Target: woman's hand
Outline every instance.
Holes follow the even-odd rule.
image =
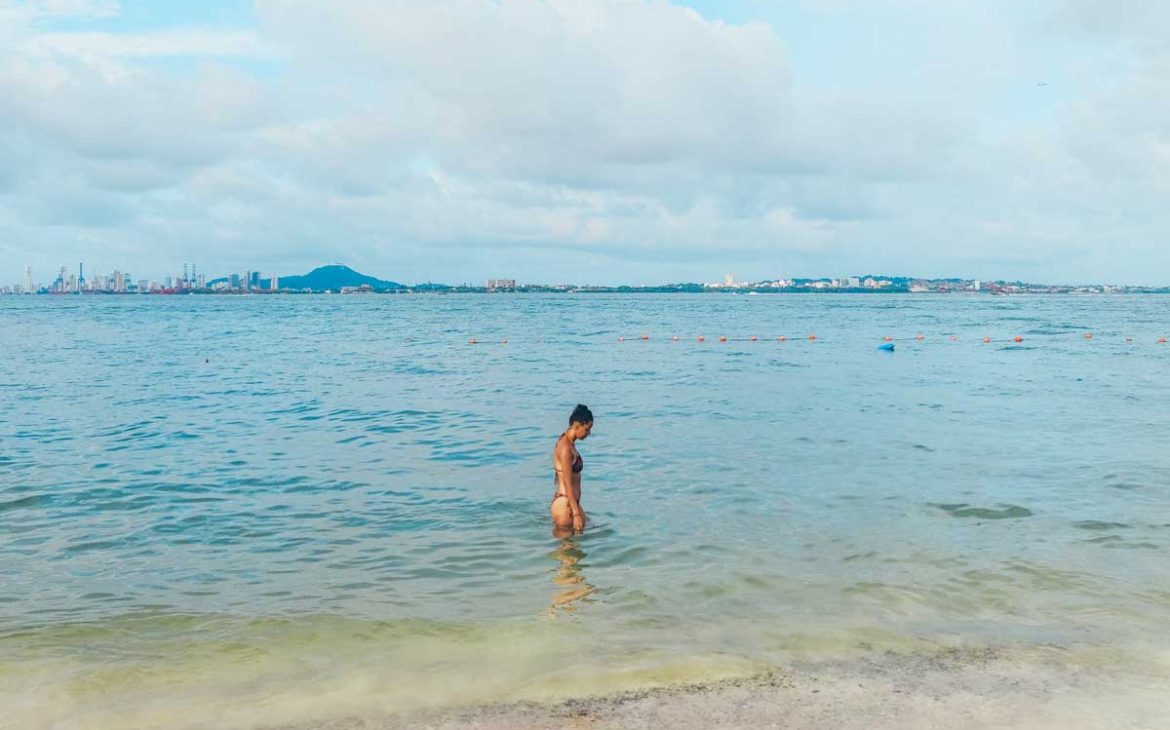
[[[577,511],[573,517],[573,529],[578,532],[583,531],[586,518],[583,511]]]

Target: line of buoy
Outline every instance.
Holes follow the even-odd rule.
[[[722,335],[717,338],[720,343],[737,342],[759,342],[761,338],[757,335],[735,338]],[[887,335],[881,338],[882,342],[891,345],[896,341],[923,341],[927,338],[920,333],[912,338],[895,338]],[[1010,339],[1016,344],[1024,342],[1024,338],[1020,335],[1016,335]],[[1081,335],[1085,341],[1093,340],[1095,336],[1092,332]],[[1163,336],[1156,339],[1156,344],[1167,344],[1168,338]],[[637,338],[647,343],[652,337],[648,334],[643,334]],[[811,342],[816,342],[819,337],[815,334],[809,334],[806,339]],[[471,345],[482,344],[477,338],[473,337],[466,342]],[[777,342],[783,343],[788,341],[788,336],[781,335],[776,338]],[[960,337],[950,334],[947,339],[951,342],[958,342]],[[981,338],[983,344],[988,344],[993,341],[991,337],[985,336]],[[698,335],[695,340],[701,344],[706,341],[706,336]],[[1132,336],[1126,336],[1123,340],[1127,343],[1133,343],[1136,339]],[[680,342],[680,336],[674,335],[669,339],[673,342]],[[498,343],[505,345],[509,343],[509,338],[502,338]],[[624,335],[617,338],[617,342],[625,342],[628,338]],[[408,338],[407,342],[413,342],[415,338]],[[892,349],[883,345],[881,349]]]

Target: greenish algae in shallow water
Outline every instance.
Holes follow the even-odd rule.
[[[1029,666],[1074,666],[1086,671],[1110,673],[1140,667],[1127,652],[1033,646],[994,650],[960,646],[940,652],[936,643],[874,630],[807,633],[775,627],[757,637],[763,650],[753,657],[742,652],[688,651],[683,643],[673,652],[647,644],[603,645],[596,632],[579,620],[535,618],[525,622],[494,622],[475,625],[427,621],[368,621],[329,616],[248,619],[226,616],[138,614],[89,625],[33,629],[1,635],[0,699],[14,728],[45,728],[75,725],[97,730],[156,727],[177,730],[192,728],[316,727],[347,718],[400,718],[523,702],[549,707],[586,698],[619,698],[676,687],[707,688],[788,676],[785,667],[799,668],[808,682],[834,667],[864,673],[895,661],[933,669],[997,660],[1005,671],[1027,672]]]
[[[1076,656],[1016,655],[1010,651],[971,647],[901,654],[888,652],[834,662],[798,663],[787,669],[770,669],[750,677],[679,684],[599,695],[582,694],[557,702],[520,701],[447,708],[380,717],[357,717],[285,726],[282,730],[390,730],[420,727],[438,729],[475,727],[481,730],[510,730],[557,727],[624,728],[666,727],[693,730],[712,728],[800,728],[806,730],[903,730],[907,728],[1019,728],[1051,730],[1160,727],[1166,715],[1166,675],[1112,670],[1098,661],[1080,665]]]
[[[931,504],[955,517],[964,518],[995,519],[1013,519],[1031,517],[1034,513],[1027,508],[1015,505],[999,505],[999,509],[975,507],[965,503],[957,504]]]
[[[243,727],[354,713],[376,715],[507,699],[561,700],[581,692],[593,694],[758,674],[764,665],[751,659],[715,653],[672,657],[649,647],[635,647],[619,656],[572,620],[539,618],[474,624],[415,620],[370,621],[318,615],[275,619],[244,619],[226,616],[138,614],[101,623],[44,627],[0,635],[0,701],[14,727],[34,728],[83,723],[86,728],[187,727]]]

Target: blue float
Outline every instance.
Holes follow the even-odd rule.
[[[895,348],[895,344],[891,342],[892,343],[886,343],[878,346],[877,349],[881,351],[894,352]]]

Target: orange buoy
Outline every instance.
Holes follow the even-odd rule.
[[[923,334],[919,333],[916,337],[917,340],[924,340],[925,338]]]
[[[619,336],[618,340],[619,342],[623,342],[625,341],[625,337],[623,336]]]
[[[697,339],[697,341],[701,343],[705,341],[705,337],[703,336],[698,336]]]
[[[1159,344],[1164,344],[1168,341],[1166,337],[1160,337],[1158,341]]]
[[[508,344],[508,338],[507,340],[506,338],[501,341],[501,344]]]
[[[727,337],[725,336],[721,336],[720,335],[719,340],[721,343],[727,342]]]
[[[471,338],[469,341],[469,344],[473,344],[471,345],[477,344],[477,340],[475,338]]]
[[[1085,333],[1084,336],[1084,338],[1088,340],[1093,338],[1093,334],[1091,333]]]
[[[892,341],[893,338],[890,336],[886,336],[882,338],[885,342],[889,342]]]
[[[983,341],[985,344],[990,342],[991,341],[989,337],[985,337],[984,336]]]
[[[672,336],[672,341],[676,341],[675,342],[679,341],[679,337],[677,336]]]
[[[784,342],[786,341],[786,337],[782,335],[778,337],[778,342]]]
[[[807,338],[811,341],[815,341],[817,338],[818,337],[814,334],[810,334]]]
[[[1013,338],[1015,343],[1019,343],[1023,341],[1023,338],[1018,335]]]
[[[957,336],[952,335],[949,339],[951,342],[955,342],[958,340]]]
[[[750,337],[750,341],[754,342],[757,341],[758,341],[758,337],[753,335],[753,336]]]

